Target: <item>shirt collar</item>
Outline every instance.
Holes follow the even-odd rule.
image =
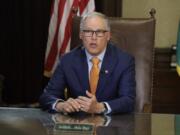
[[[106,51],[106,47],[98,56],[95,56],[99,58],[97,59],[101,60],[99,61],[102,62]],[[85,48],[85,52],[87,57],[87,61],[91,61],[92,57],[94,57],[94,56],[89,53],[88,52]]]

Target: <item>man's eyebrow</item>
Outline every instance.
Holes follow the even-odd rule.
[[[95,30],[86,28],[83,30],[95,31],[109,31],[105,29],[97,29]]]

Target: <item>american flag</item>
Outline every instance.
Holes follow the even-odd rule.
[[[47,46],[46,50],[45,65],[45,69],[44,74],[46,77],[50,77],[54,71],[57,65],[59,57],[70,50],[71,35],[72,23],[72,18],[74,14],[72,10],[72,9],[76,9],[78,10],[77,15],[83,16],[85,14],[89,12],[91,12],[95,10],[95,7],[94,0],[54,0],[52,7],[51,16],[49,27],[49,32]]]
[[[176,51],[176,55],[177,63],[176,67],[178,75],[180,76],[180,21],[179,23],[178,31],[177,38]]]

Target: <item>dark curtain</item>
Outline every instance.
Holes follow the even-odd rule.
[[[122,15],[122,0],[95,0],[96,10],[96,11],[101,12],[110,17],[121,17]]]
[[[6,103],[30,103],[38,101],[39,95],[41,94],[43,85],[43,66],[46,44],[48,32],[48,28],[50,12],[51,2],[53,0],[2,0],[0,6],[0,28],[1,26],[0,34],[1,32],[0,39],[0,74],[4,76],[3,100]]]
[[[50,14],[51,4],[53,0],[1,0],[0,9],[0,46],[0,75],[4,76],[3,83],[3,91],[2,93],[3,97],[3,101],[7,104],[30,103],[37,102],[39,97],[42,92],[43,88],[47,83],[47,79],[43,77],[43,69],[45,52],[48,32],[48,27],[50,18]],[[109,16],[121,16],[121,0],[96,0],[96,11],[99,11]]]

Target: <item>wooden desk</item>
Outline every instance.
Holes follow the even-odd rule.
[[[96,125],[95,132],[92,134],[101,135],[180,135],[180,115],[166,114],[124,114],[111,116],[107,117],[99,115],[86,115],[80,116],[76,115],[72,116],[67,116],[59,114],[52,114],[39,110],[41,109],[19,108],[4,108],[0,107],[0,134],[3,135],[54,135],[58,133],[54,129],[55,126],[58,120],[60,122],[78,123],[82,123],[83,121],[87,123],[92,123]],[[69,134],[75,135],[75,133],[64,133],[60,135],[71,135]],[[82,132],[81,135],[86,133]]]

